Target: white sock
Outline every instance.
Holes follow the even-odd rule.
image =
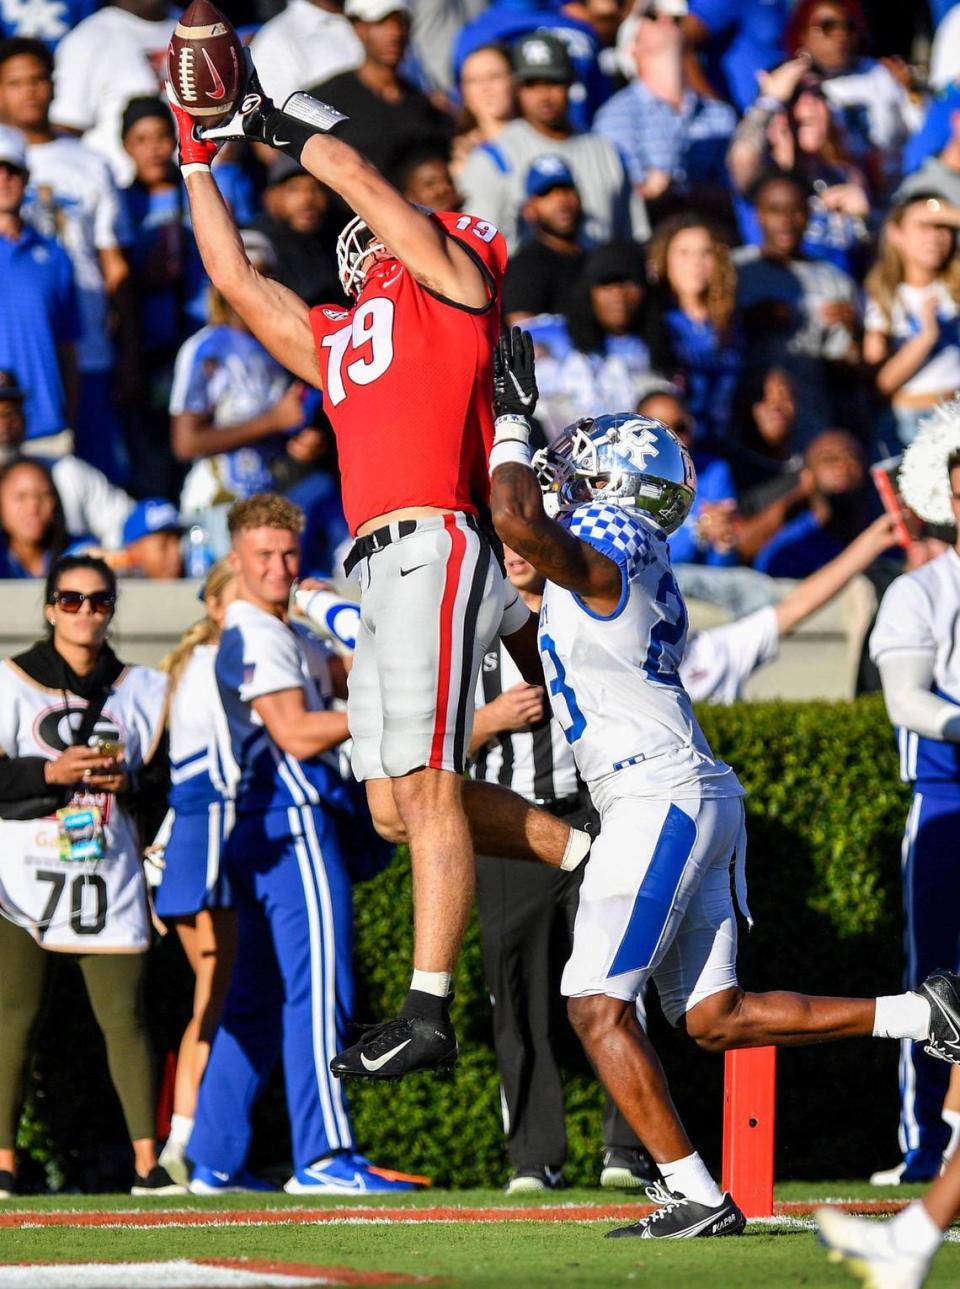
[[[951,1134],[943,1153],[944,1161],[948,1161],[954,1154],[960,1141],[960,1111],[949,1109],[944,1109],[941,1116],[945,1123],[949,1126]]]
[[[194,1117],[174,1113],[171,1118],[171,1126],[167,1143],[185,1145],[189,1139],[194,1123]]]
[[[929,1037],[931,1018],[930,1004],[925,998],[913,991],[898,995],[877,997],[873,1033],[875,1037],[921,1041]]]
[[[890,1221],[890,1232],[896,1247],[902,1251],[927,1260],[932,1258],[942,1243],[944,1233],[928,1213],[921,1201],[916,1200]]]
[[[412,974],[411,989],[443,998],[449,995],[450,989],[451,974],[443,972],[428,972],[414,969]]]
[[[698,1203],[716,1207],[722,1202],[723,1196],[698,1153],[695,1152],[685,1158],[658,1166],[668,1190],[681,1194],[686,1198]]]
[[[589,853],[592,842],[591,836],[583,830],[571,828],[560,865],[561,870],[571,871],[577,868],[586,858]]]

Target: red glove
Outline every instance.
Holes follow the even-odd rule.
[[[166,82],[166,93],[176,124],[179,149],[179,165],[184,176],[199,170],[209,171],[213,161],[221,145],[218,141],[199,139],[196,134],[197,122],[178,102],[172,84]]]

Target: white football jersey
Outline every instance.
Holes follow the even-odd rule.
[[[206,811],[208,804],[234,795],[239,771],[231,749],[230,735],[216,680],[215,669],[217,646],[202,644],[195,647],[174,691],[169,708],[171,780],[170,806],[179,812]]]
[[[539,641],[554,714],[572,747],[581,774],[589,786],[628,769],[631,795],[685,797],[744,795],[732,768],[715,759],[697,722],[679,674],[687,636],[687,612],[672,572],[666,536],[652,521],[614,505],[594,501],[577,509],[567,521],[570,532],[619,564],[623,581],[620,602],[608,618],[593,613],[577,595],[547,582],[540,616]]]
[[[933,662],[933,692],[939,697],[960,706],[960,555],[952,548],[920,568],[896,578],[883,596],[869,643],[870,658],[878,665],[895,653],[925,654]],[[905,780],[960,783],[960,745],[924,737],[901,728],[898,732],[901,756],[901,773]]]
[[[235,793],[238,811],[242,813],[329,802],[343,789],[336,753],[329,752],[301,761],[284,752],[273,741],[252,704],[255,698],[290,689],[302,689],[307,711],[330,709],[334,697],[328,662],[329,652],[312,633],[284,622],[251,603],[239,599],[229,605],[215,667],[215,675],[230,734],[231,746],[240,771]]]
[[[144,951],[149,945],[149,919],[137,828],[118,797],[109,794],[76,792],[71,806],[97,805],[103,821],[105,854],[100,859],[64,860],[59,857],[57,819],[0,820],[0,912],[30,932],[46,948],[79,953]],[[0,664],[0,753],[12,757],[40,756],[52,759],[72,743],[72,732],[81,722],[86,700],[40,685],[7,659]],[[135,773],[152,756],[161,735],[166,677],[151,668],[136,666],[125,669],[114,683],[92,735],[122,742],[126,766]]]

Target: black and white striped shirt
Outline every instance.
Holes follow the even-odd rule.
[[[474,779],[506,786],[529,800],[551,801],[576,795],[580,787],[572,752],[559,725],[549,715],[540,725],[525,730],[502,733],[480,750],[469,771]],[[491,651],[484,656],[476,696],[476,707],[484,706],[521,681],[522,676],[501,642],[497,641]]]

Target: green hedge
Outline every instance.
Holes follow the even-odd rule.
[[[704,710],[701,721],[716,752],[734,765],[748,791],[750,902],[756,928],[741,940],[741,977],[747,987],[865,995],[896,992],[901,978],[899,846],[909,795],[898,781],[894,739],[879,698],[849,704],[764,704]],[[499,1183],[505,1175],[498,1090],[477,926],[471,926],[455,979],[455,1016],[464,1054],[452,1077],[417,1076],[397,1085],[348,1084],[360,1147],[384,1164],[429,1174],[440,1184],[461,1186]],[[778,1175],[784,1178],[861,1176],[896,1159],[896,1044],[860,1041],[781,1053],[778,1104]],[[57,1043],[43,1043],[29,1132],[35,1159],[56,1162],[70,1179],[90,1137],[123,1149],[115,1115],[107,1128],[101,1115],[90,1127],[91,1101],[77,1089],[99,1092],[93,1105],[111,1104],[101,1058],[78,1027],[83,1007],[60,1005]],[[396,1013],[408,983],[411,948],[410,872],[402,856],[379,878],[356,889],[359,1018],[372,1019]],[[652,1033],[663,1055],[678,1107],[709,1162],[719,1165],[723,1061],[703,1053],[666,1025],[653,1008]],[[599,1167],[602,1096],[572,1038],[565,1046],[571,1181],[593,1183]],[[166,1037],[175,1032],[183,1006],[183,982],[168,951],[153,980],[156,1024]],[[279,1099],[275,1087],[262,1110],[256,1157],[263,1163],[277,1154]],[[73,1059],[69,1081],[53,1053],[64,1051],[64,1024],[76,1049],[90,1053],[86,1077],[78,1082]],[[76,1121],[82,1107],[83,1131],[70,1131],[63,1119]],[[56,1122],[56,1143],[42,1128]]]

